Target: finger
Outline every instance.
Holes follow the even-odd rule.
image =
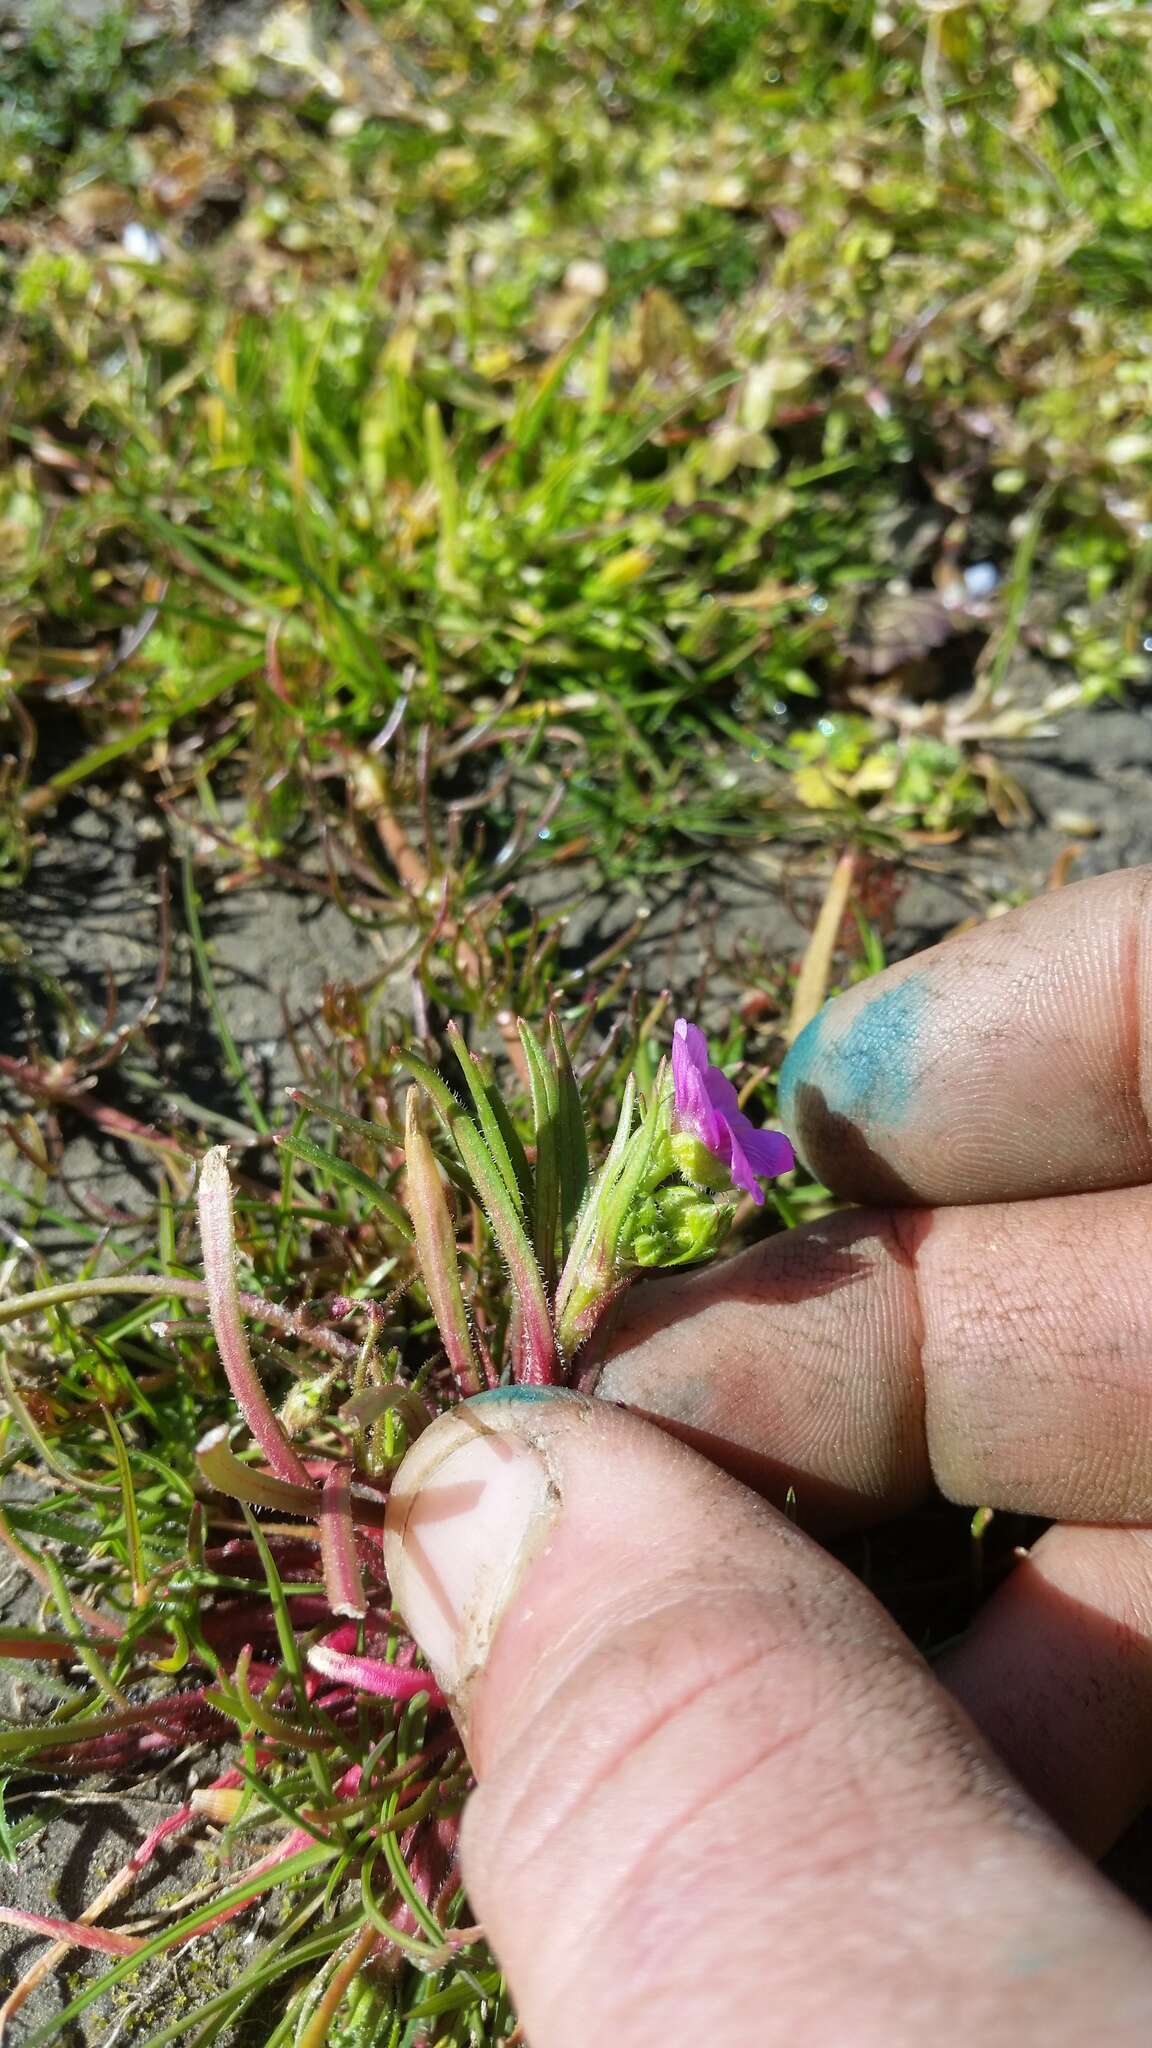
[[[860,1200],[970,1202],[1127,1185],[1152,1176],[1152,867],[1106,875],[1056,892],[900,964],[833,1001],[799,1036],[780,1073],[780,1117],[811,1169],[838,1193]]]
[[[1013,1773],[1081,1848],[1101,1856],[1152,1798],[1152,1531],[1061,1526],[1047,1531],[982,1612],[967,1639],[937,1667],[937,1673],[972,1715]]]
[[[873,2048],[918,2044],[1146,2043],[1152,2024],[1152,1944],[1142,1922],[1012,1787],[968,1721],[861,1586],[766,1505],[663,1433],[603,1404],[552,1392],[530,1399],[486,1396],[433,1425],[399,1471],[386,1550],[394,1598],[458,1704],[479,1781],[462,1828],[465,1883],[510,1979],[533,2048],[674,2048],[803,2042]]]
[[[1152,1189],[1141,1188],[1033,1202],[923,1211],[855,1212],[796,1229],[702,1273],[635,1290],[622,1304],[597,1391],[667,1424],[775,1500],[792,1486],[801,1518],[814,1527],[873,1519],[921,1499],[933,1480],[951,1498],[1068,1520],[1145,1521],[1152,1512]]]

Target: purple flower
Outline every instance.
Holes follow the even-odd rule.
[[[700,1029],[684,1019],[678,1019],[674,1028],[672,1066],[674,1092],[673,1133],[700,1146],[726,1169],[733,1184],[746,1192],[760,1206],[765,1200],[757,1179],[777,1176],[790,1170],[796,1164],[791,1143],[782,1133],[756,1129],[739,1108],[736,1088],[720,1070],[709,1064],[706,1038]]]

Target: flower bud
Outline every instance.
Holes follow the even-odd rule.
[[[673,1130],[670,1141],[673,1160],[677,1169],[694,1188],[715,1191],[732,1188],[730,1170],[724,1161],[717,1157],[699,1137],[687,1130]]]
[[[676,1266],[709,1257],[716,1249],[732,1213],[732,1204],[719,1206],[689,1186],[670,1186],[660,1190],[640,1204],[633,1218],[623,1250],[627,1260],[643,1269]]]

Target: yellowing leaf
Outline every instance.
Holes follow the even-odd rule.
[[[839,807],[840,794],[823,765],[818,763],[811,763],[796,771],[793,776],[793,785],[798,799],[805,807],[817,810]]]
[[[639,547],[634,547],[625,550],[605,564],[597,573],[593,583],[597,590],[605,592],[624,587],[642,578],[651,565],[652,556],[649,550]]]

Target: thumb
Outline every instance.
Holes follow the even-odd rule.
[[[1152,2039],[1152,1945],[1139,1916],[1082,1861],[1019,1792],[889,1618],[854,1579],[779,1515],[681,1444],[625,1411],[563,1392],[513,1389],[476,1398],[434,1424],[403,1463],[393,1491],[387,1547],[393,1596],[456,1705],[479,1783],[466,1813],[462,1840],[465,1883],[510,1981],[532,2048],[685,2048],[785,2044],[899,2048],[902,2043],[1141,2043]]]

